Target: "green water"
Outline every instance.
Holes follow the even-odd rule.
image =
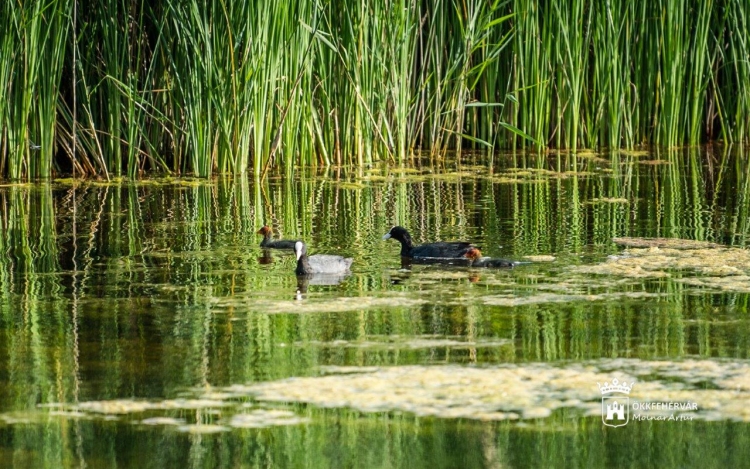
[[[709,270],[675,264],[641,275],[585,272],[618,262],[625,248],[612,242],[615,237],[661,237],[708,241],[735,248],[728,257],[743,255],[749,234],[750,165],[742,152],[697,149],[672,153],[627,155],[465,156],[458,160],[419,160],[405,168],[377,165],[360,169],[300,170],[255,183],[253,179],[151,180],[135,183],[54,181],[43,185],[0,185],[0,467],[61,468],[426,467],[746,467],[750,458],[750,417],[743,404],[750,404],[750,322],[747,311],[750,282],[742,264]],[[395,223],[408,227],[416,241],[471,240],[487,255],[535,262],[506,270],[401,264],[398,243],[380,239]],[[636,376],[632,400],[695,400],[700,409],[690,421],[631,421],[620,429],[603,426],[597,378]],[[336,253],[355,258],[351,276],[334,285],[301,284],[294,274],[295,261],[291,253],[261,251],[256,231],[265,223],[287,238],[304,238],[311,253]],[[499,414],[464,406],[495,399]],[[530,385],[519,393],[508,380],[520,373]],[[391,382],[382,373],[404,373]],[[260,415],[251,425],[241,418]],[[634,255],[662,256],[654,250]]]

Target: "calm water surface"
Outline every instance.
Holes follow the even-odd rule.
[[[465,156],[459,160],[419,160],[406,167],[378,165],[361,169],[303,169],[256,183],[253,179],[173,180],[99,183],[62,180],[36,185],[3,184],[0,192],[0,466],[45,468],[438,467],[746,467],[750,458],[750,324],[747,307],[750,288],[750,263],[745,263],[750,187],[747,158],[735,151],[698,149],[662,154],[507,156]],[[533,262],[513,269],[475,269],[459,266],[401,265],[398,242],[380,240],[394,223],[407,227],[417,241],[468,240],[480,245],[485,255]],[[682,421],[634,420],[619,429],[603,426],[598,382],[614,378],[635,382],[631,402],[696,401],[699,410]],[[287,238],[304,238],[311,253],[338,253],[355,259],[351,275],[338,282],[298,281],[292,253],[261,251],[256,232],[265,223]],[[620,237],[696,239],[721,245],[626,248],[612,240]]]

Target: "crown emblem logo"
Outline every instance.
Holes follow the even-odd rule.
[[[635,383],[631,382],[629,383],[625,381],[621,382],[617,379],[613,379],[611,382],[597,383],[602,396],[602,421],[604,425],[612,427],[620,427],[626,425],[629,420],[629,395]]]
[[[618,393],[629,394],[635,382],[631,382],[629,386],[628,383],[624,381],[620,383],[617,378],[613,379],[611,385],[609,382],[605,382],[604,385],[597,382],[599,388],[602,395],[613,393]]]

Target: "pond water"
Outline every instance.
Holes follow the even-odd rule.
[[[0,183],[0,467],[68,468],[431,467],[746,467],[750,456],[750,322],[748,318],[750,165],[739,150],[701,148],[666,153],[626,152],[603,155],[464,155],[459,159],[419,159],[404,167],[382,164],[361,168],[300,169],[265,179],[153,179],[136,182],[85,182],[60,179],[43,185]],[[509,270],[401,263],[398,242],[380,239],[395,223],[408,228],[416,241],[469,240],[481,246],[484,255],[531,262]],[[285,238],[304,238],[311,253],[332,253],[354,258],[351,276],[333,281],[298,281],[292,253],[260,250],[257,230],[266,223]],[[603,425],[600,386],[615,379],[629,384],[628,423],[618,428]],[[647,407],[658,402],[684,407]]]

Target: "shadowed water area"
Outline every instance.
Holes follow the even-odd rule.
[[[666,153],[631,152],[545,156],[465,155],[459,159],[419,159],[404,167],[380,164],[357,169],[299,169],[293,174],[275,174],[260,184],[251,179],[152,179],[136,182],[88,182],[61,180],[35,185],[0,184],[0,466],[40,468],[447,467],[743,467],[750,458],[750,324],[747,308],[750,291],[750,221],[750,165],[742,152],[703,148]],[[462,239],[479,245],[484,255],[531,262],[510,270],[401,263],[399,243],[380,239],[395,223],[409,229],[416,243]],[[304,239],[310,252],[353,256],[352,274],[343,278],[298,280],[291,251],[262,251],[257,230],[267,223],[284,239]],[[618,428],[603,426],[599,386],[615,378],[633,384],[629,401],[697,403],[697,409],[631,411],[628,425]],[[635,414],[676,420],[635,420]]]

